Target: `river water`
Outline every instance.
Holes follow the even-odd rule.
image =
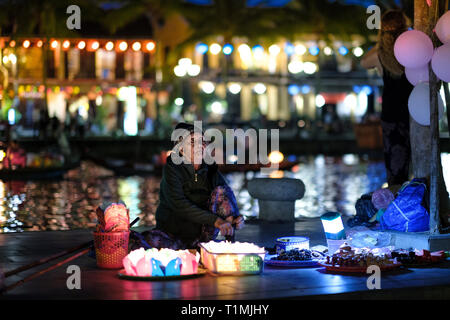
[[[155,225],[154,213],[158,204],[160,177],[116,177],[109,171],[87,161],[78,168],[68,172],[65,179],[60,181],[32,181],[24,182],[16,181],[0,182],[0,232],[11,232],[57,230],[65,230],[94,227],[96,223],[95,208],[104,201],[114,201],[123,200],[130,210],[130,218],[140,217],[139,225]],[[342,157],[326,157],[321,155],[302,158],[301,162],[291,170],[282,172],[284,176],[302,179],[306,187],[304,198],[296,202],[296,217],[317,217],[328,211],[338,211],[345,215],[355,215],[355,201],[363,194],[380,188],[385,182],[386,176],[383,162],[374,162],[348,153]],[[258,218],[258,203],[248,193],[246,187],[247,181],[259,175],[251,172],[246,173],[234,173],[225,175],[234,191],[242,214],[248,219]],[[450,184],[450,154],[442,154],[443,170],[448,187]]]

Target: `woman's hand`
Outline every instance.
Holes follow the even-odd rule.
[[[241,215],[238,216],[234,218],[232,217],[228,217],[233,219],[231,220],[232,225],[235,225],[236,230],[242,229],[242,228],[244,225],[244,217]],[[228,218],[227,219],[229,222]]]
[[[224,220],[220,218],[217,218],[213,226],[219,229],[222,236],[232,236],[234,231],[233,230],[232,223],[228,221]]]

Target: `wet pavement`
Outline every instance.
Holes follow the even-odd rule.
[[[97,269],[94,258],[84,255],[54,270],[48,272],[5,293],[0,299],[199,299],[203,300],[228,299],[332,299],[357,298],[374,299],[431,298],[448,299],[450,295],[450,261],[445,262],[432,267],[414,268],[383,273],[381,277],[381,290],[368,290],[367,285],[368,274],[350,274],[344,275],[328,273],[321,268],[306,268],[298,269],[265,267],[262,275],[242,276],[213,276],[209,274],[192,279],[165,281],[138,281],[122,280],[117,277],[118,270],[109,270]],[[0,267],[4,270],[10,270],[93,239],[89,230],[75,230],[73,231],[55,231],[0,234]],[[249,241],[267,247],[273,247],[276,237],[290,235],[308,236],[312,245],[325,244],[325,239],[319,219],[305,219],[291,224],[280,223],[250,222],[236,236],[236,241]],[[70,265],[78,265],[81,270],[81,289],[68,290],[66,282],[69,276],[66,269]],[[51,265],[51,263],[7,278],[6,284],[10,285],[31,274]],[[145,228],[137,228],[141,231]]]

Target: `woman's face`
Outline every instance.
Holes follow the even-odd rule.
[[[190,136],[186,137],[183,141],[181,152],[182,152],[183,156],[189,163],[194,164],[202,164],[203,155],[206,145],[203,139],[203,135],[200,133],[191,133]]]

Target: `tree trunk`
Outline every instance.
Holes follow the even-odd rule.
[[[430,197],[430,233],[439,233],[439,224],[440,226],[439,211],[444,222],[446,222],[446,214],[448,210],[448,195],[443,178],[439,147],[439,134],[437,108],[437,98],[439,83],[430,67],[430,113],[431,123],[430,127],[420,125],[411,118],[410,121],[410,130],[413,176],[420,178],[426,178],[429,183]],[[432,6],[428,7],[427,2],[423,0],[415,0],[414,5],[414,29],[422,31],[432,37],[433,35],[433,29],[437,21],[438,16],[439,0],[432,0]]]

